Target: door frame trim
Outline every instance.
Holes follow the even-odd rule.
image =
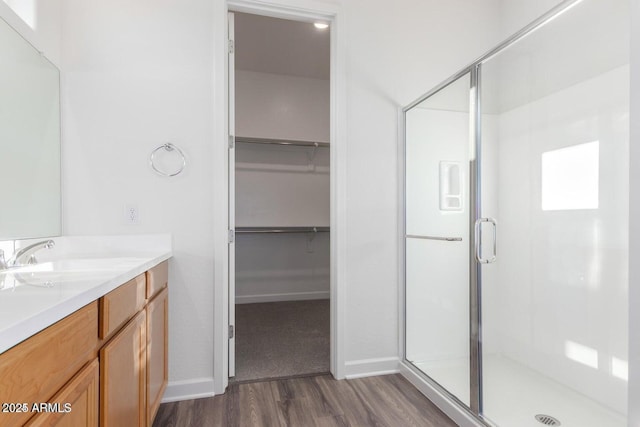
[[[471,146],[469,170],[469,276],[469,319],[470,395],[470,408],[473,413],[482,414],[482,343],[481,286],[482,282],[481,271],[481,266],[477,261],[475,248],[477,244],[474,231],[476,222],[481,216],[481,188],[482,182],[481,171],[482,167],[481,134],[481,84],[480,63],[470,69],[470,118]]]
[[[346,154],[346,47],[344,42],[345,20],[339,5],[312,0],[229,0],[225,2],[214,2],[214,111],[224,111],[224,116],[218,113],[214,119],[214,141],[213,145],[214,167],[219,167],[214,173],[214,199],[217,205],[214,211],[214,308],[213,366],[215,394],[223,394],[228,384],[228,359],[229,355],[228,336],[229,314],[228,306],[230,298],[228,290],[229,270],[229,246],[227,241],[229,222],[228,214],[229,200],[228,188],[229,184],[228,173],[229,169],[227,137],[228,133],[228,95],[227,13],[233,11],[303,21],[323,20],[330,23],[331,38],[330,69],[330,228],[330,319],[331,323],[330,350],[330,371],[336,379],[345,378],[345,290],[343,285],[346,281],[346,203],[347,197],[345,184],[347,175]]]

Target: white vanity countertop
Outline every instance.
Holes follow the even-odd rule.
[[[37,253],[39,260],[38,264],[13,271],[4,271],[0,273],[0,354],[10,348],[102,296],[121,285],[171,257],[171,235],[149,235],[147,236],[119,236],[63,237],[53,238],[57,245],[51,250],[43,249]]]

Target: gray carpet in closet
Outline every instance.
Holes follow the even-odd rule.
[[[329,300],[310,300],[236,305],[236,375],[233,381],[243,381],[329,372],[330,344],[329,338],[330,334]]]

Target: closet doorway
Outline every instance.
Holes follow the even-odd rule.
[[[250,381],[326,373],[330,371],[330,35],[328,27],[312,23],[236,12],[229,15],[230,54],[229,59],[230,138],[229,179],[230,204],[229,221],[232,232],[230,247],[229,375],[235,381]]]

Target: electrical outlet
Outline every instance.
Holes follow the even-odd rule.
[[[137,205],[133,204],[126,204],[124,210],[124,218],[126,223],[129,224],[138,224],[139,222],[139,211]]]

